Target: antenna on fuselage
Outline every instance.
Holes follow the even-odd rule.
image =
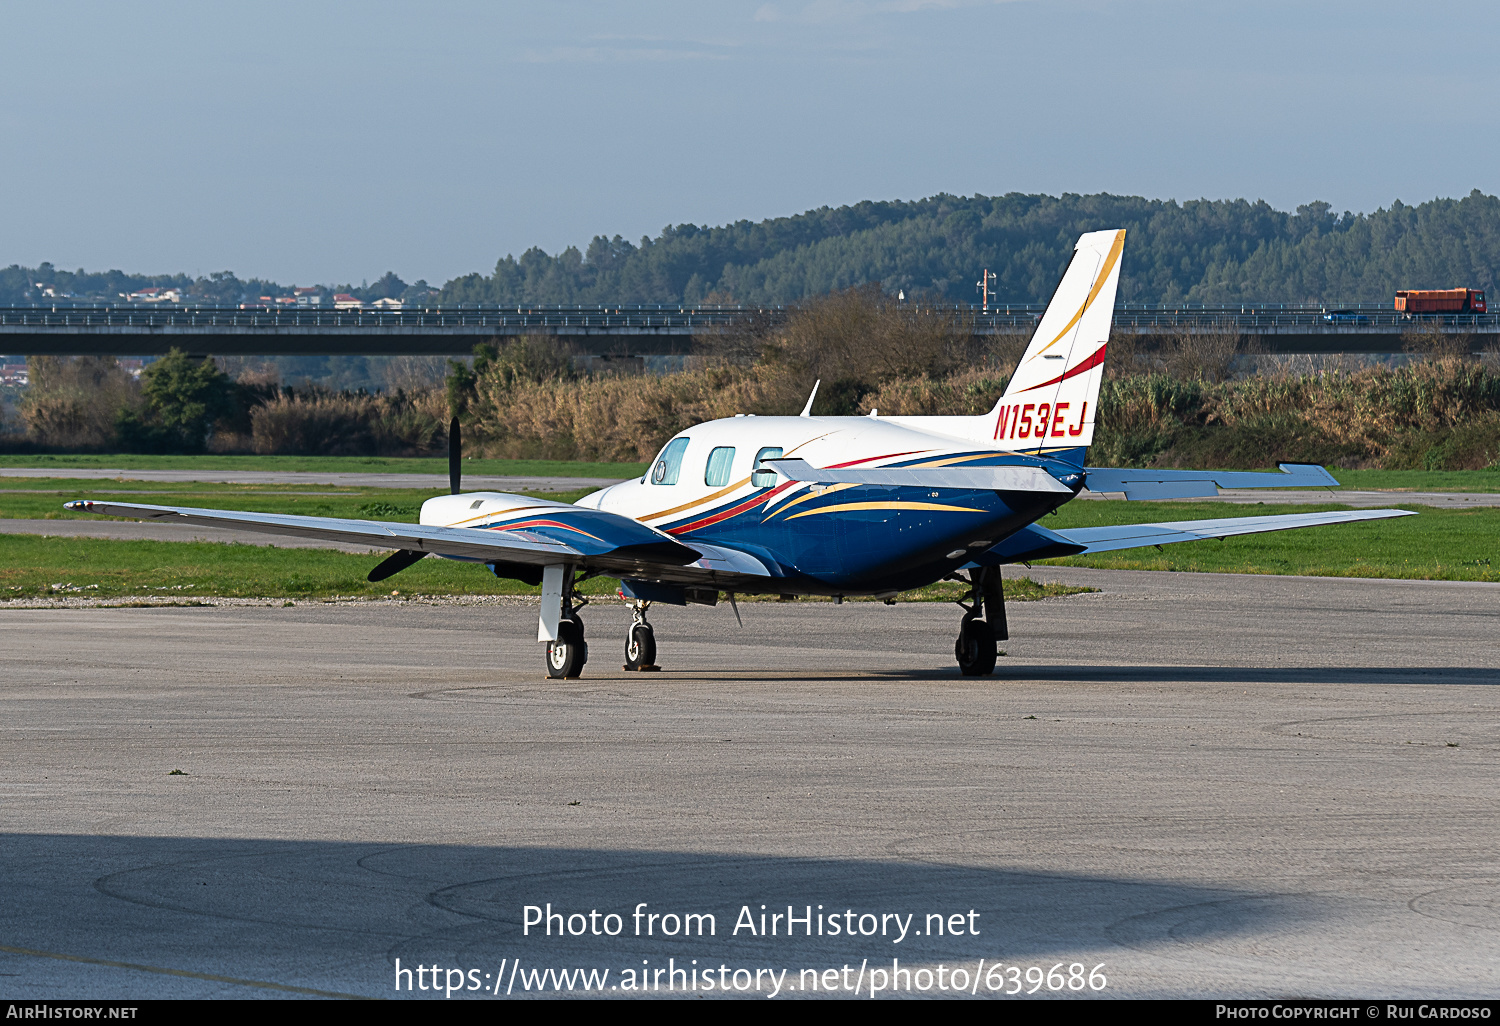
[[[459,418],[453,417],[450,422],[448,437],[450,490],[452,494],[459,494],[461,489],[462,457],[461,431]]]
[[[810,417],[813,404],[815,398],[822,379],[818,379],[815,383],[807,401],[799,416],[805,418]]]

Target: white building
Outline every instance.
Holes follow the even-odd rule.
[[[121,294],[128,302],[149,303],[180,303],[182,299],[182,293],[178,288],[150,287],[126,294]]]

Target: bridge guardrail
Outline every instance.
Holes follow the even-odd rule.
[[[492,328],[507,333],[534,328],[565,333],[565,329],[595,330],[626,329],[679,331],[731,327],[751,318],[780,319],[790,312],[784,307],[613,306],[609,307],[431,307],[388,311],[314,309],[248,309],[198,306],[142,307],[137,305],[73,306],[0,306],[0,327],[38,329],[175,329],[213,334],[213,329],[327,329],[333,331],[411,329],[455,330]],[[1137,306],[1127,304],[1115,309],[1114,327],[1132,329],[1234,329],[1251,332],[1295,328],[1320,332],[1417,330],[1426,327],[1488,332],[1500,330],[1500,314],[1405,315],[1387,307],[1345,306],[1336,308],[1277,306],[1195,307]],[[1017,304],[986,312],[970,306],[911,306],[913,312],[969,317],[978,331],[1030,330],[1042,314],[1044,304]]]

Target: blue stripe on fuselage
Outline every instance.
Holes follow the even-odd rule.
[[[951,453],[938,457],[928,455],[881,465],[869,469],[902,469],[932,465],[967,467],[1012,466],[1037,466],[1059,475],[1076,473],[1078,468],[1039,457],[985,450]],[[780,491],[782,485],[757,490],[706,508],[696,509],[670,522],[658,525],[661,530],[677,535],[685,527],[718,517],[726,511],[741,507],[732,517],[703,529],[682,533],[680,537],[697,536],[710,541],[713,534],[730,521],[751,518],[760,519],[766,515],[760,504],[773,492]],[[785,503],[780,501],[769,511],[771,516],[776,516]],[[935,489],[907,488],[908,492],[929,494]],[[837,495],[846,496],[858,490],[840,490]],[[806,507],[805,502],[799,502],[795,510],[802,512]],[[801,499],[804,493],[798,492],[796,498]]]
[[[1021,529],[1071,497],[1067,494],[873,485],[857,485],[804,501],[795,508],[796,519],[737,515],[700,530],[684,532],[676,537],[689,545],[694,540],[750,548],[773,556],[788,576],[805,576],[834,588],[857,590],[905,589],[929,584],[969,561],[970,544],[977,541],[994,543]],[[869,503],[871,508],[820,510]],[[894,503],[908,504],[907,508],[879,508]],[[959,509],[911,508],[936,505]]]

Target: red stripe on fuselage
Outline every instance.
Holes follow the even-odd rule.
[[[907,455],[911,455],[932,450],[916,450],[904,452],[860,459],[832,465],[825,469],[838,469],[852,466],[877,460],[895,458]]]
[[[693,530],[714,525],[757,506],[796,484],[806,482],[788,482],[777,486],[769,492],[754,497],[723,511],[680,526],[665,528],[666,533],[677,535]],[[863,458],[832,465],[824,469],[839,469],[879,460],[890,459],[931,451],[932,450],[914,450]]]
[[[745,511],[771,499],[776,495],[800,482],[788,482],[777,486],[769,492],[761,494],[723,511],[680,526],[665,528],[666,533],[676,535],[692,530],[713,525]],[[869,457],[832,465],[828,469],[839,469],[877,460],[888,459],[929,451],[930,450],[914,450],[910,451]]]
[[[677,535],[692,530],[713,525],[768,501],[776,495],[799,482],[788,482],[775,487],[769,492],[760,494],[721,512],[681,526],[666,529],[667,533]]]

